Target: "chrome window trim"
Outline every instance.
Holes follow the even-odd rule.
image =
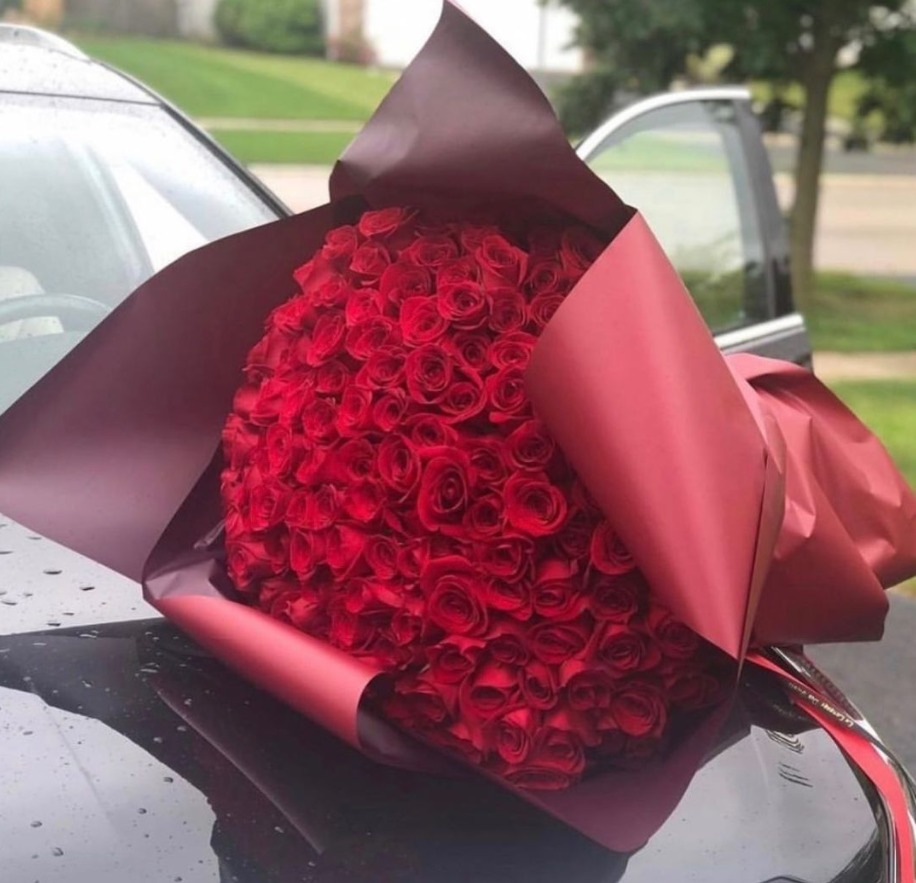
[[[736,86],[688,89],[656,95],[636,102],[610,117],[580,143],[576,149],[577,154],[585,161],[594,153],[609,136],[627,124],[649,112],[673,106],[700,101],[737,101],[750,102],[751,94],[747,88]]]
[[[747,345],[760,339],[793,331],[803,331],[805,327],[805,321],[801,314],[795,312],[790,314],[750,325],[730,331],[723,332],[715,336],[715,340],[720,349],[726,350]]]

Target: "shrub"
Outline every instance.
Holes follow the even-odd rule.
[[[220,0],[216,14],[216,25],[224,42],[231,45],[278,53],[320,55],[324,53],[323,32],[319,0]]]

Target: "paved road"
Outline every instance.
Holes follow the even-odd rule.
[[[813,647],[808,650],[811,657],[867,716],[891,748],[896,752],[911,771],[916,772],[916,650],[916,599],[891,593],[891,609],[884,638],[881,642]]]
[[[816,257],[819,266],[868,274],[916,278],[916,209],[916,174],[827,174],[824,179]],[[326,201],[329,169],[321,166],[284,166],[256,165],[251,168],[280,198],[296,211],[304,211]],[[777,190],[784,205],[791,199],[791,177],[782,173],[776,175]]]

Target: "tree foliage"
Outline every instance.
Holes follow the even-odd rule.
[[[215,23],[225,44],[278,53],[322,55],[324,47],[320,5],[319,0],[220,0],[216,13]]]
[[[688,73],[688,55],[705,53],[713,45],[728,43],[735,51],[725,72],[728,79],[765,79],[778,84],[797,82],[802,86],[805,99],[795,174],[795,198],[791,221],[791,250],[796,296],[804,308],[813,280],[813,250],[830,86],[840,67],[841,50],[860,50],[858,64],[881,89],[872,93],[872,102],[893,103],[911,93],[914,67],[899,67],[903,51],[900,34],[913,34],[914,14],[911,0],[814,0],[558,0],[581,16],[577,38],[594,67],[566,89],[565,102],[579,102],[575,115],[562,114],[579,126],[594,125],[614,98],[594,87],[598,79],[615,89],[640,94],[666,89],[676,75]],[[896,64],[904,79],[881,79]],[[902,107],[894,121],[912,111]]]

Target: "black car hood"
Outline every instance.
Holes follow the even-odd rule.
[[[867,796],[825,732],[801,727],[765,676],[745,677],[722,739],[673,814],[645,848],[631,856],[609,852],[479,776],[443,778],[376,765],[234,675],[161,620],[46,625],[86,615],[81,602],[98,614],[130,604],[142,615],[137,588],[94,572],[92,591],[85,591],[90,566],[10,525],[0,535],[0,599],[18,603],[0,606],[0,631],[8,632],[13,610],[22,628],[26,608],[54,618],[0,638],[0,878],[11,883],[213,881],[243,883],[302,881],[420,881],[432,883],[539,881],[654,883],[661,881],[843,881],[879,857],[879,836]],[[28,561],[45,565],[33,574]]]

